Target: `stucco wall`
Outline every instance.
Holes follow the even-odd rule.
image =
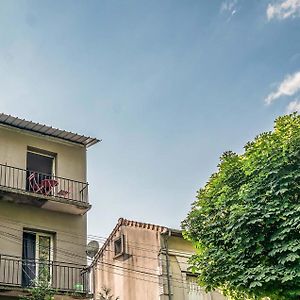
[[[56,233],[55,246],[57,250],[54,255],[54,259],[68,262],[81,263],[85,263],[85,256],[84,249],[86,242],[86,216],[78,216],[46,210],[31,206],[26,206],[0,201],[0,224],[3,224],[3,229],[0,225],[1,230],[18,236],[19,242],[15,241],[9,241],[8,237],[4,239],[0,237],[0,253],[22,256],[22,232],[24,227],[52,232]],[[43,136],[27,133],[21,130],[8,128],[0,126],[0,163],[23,169],[26,169],[27,151],[28,147],[36,148],[50,152],[55,153],[56,175],[80,181],[86,181],[86,151],[84,147],[62,142],[57,139],[50,138]],[[60,249],[76,254],[63,253]],[[14,227],[14,230],[4,227],[5,225],[8,227]],[[6,219],[10,219],[13,223]]]
[[[94,270],[96,274],[95,279],[95,295],[96,299],[102,287],[105,286],[112,289],[112,293],[116,296],[119,296],[121,300],[150,300],[159,299],[159,287],[157,274],[159,273],[158,253],[160,246],[160,232],[153,230],[146,230],[142,228],[126,226],[122,226],[108,245]],[[122,234],[125,235],[126,253],[130,257],[124,261],[122,257],[114,259],[114,239]]]
[[[54,251],[53,259],[58,261],[82,264],[86,264],[85,256],[86,234],[86,216],[80,216],[56,212],[45,210],[27,205],[23,205],[1,201],[0,202],[0,254],[4,254],[22,257],[22,244],[23,228],[27,229],[52,233],[54,237]]]
[[[176,236],[172,236],[167,239],[168,246],[170,265],[171,280],[172,300],[188,300],[192,299],[211,300],[226,300],[226,298],[218,292],[207,293],[196,284],[191,289],[188,283],[187,277],[190,273],[188,269],[188,261],[189,257],[195,253],[195,249],[189,241],[185,240],[181,237]],[[166,297],[161,299],[169,299],[165,296]]]
[[[23,169],[26,169],[26,158],[27,148],[30,147],[36,148],[50,152],[55,153],[56,155],[55,163],[56,175],[78,181],[85,182],[86,180],[86,149],[82,146],[60,141],[61,140],[48,137],[28,133],[20,130],[7,128],[0,125],[0,164],[5,164]]]
[[[85,255],[87,228],[86,215],[76,215],[39,208],[35,206],[18,204],[21,195],[15,192],[14,199],[15,202],[7,202],[11,197],[8,193],[7,196],[0,199],[0,255],[8,255],[7,257],[2,256],[2,263],[0,267],[0,281],[4,279],[3,283],[8,283],[18,285],[21,283],[22,263],[17,258],[10,260],[8,256],[22,257],[23,230],[27,230],[39,232],[48,233],[53,237],[53,245],[52,258],[55,262],[51,266],[52,283],[54,287],[62,290],[74,288],[74,284],[81,283],[82,281],[80,265],[86,265],[86,253]],[[53,153],[55,157],[55,175],[61,177],[82,182],[86,182],[86,149],[82,146],[62,141],[54,138],[28,133],[24,131],[4,127],[0,125],[0,164],[6,165],[22,169],[26,169],[27,153],[28,149],[39,149],[45,152]],[[1,182],[4,186],[16,188],[24,189],[26,184],[26,172],[21,172],[23,177],[13,178],[6,173],[2,177]],[[8,172],[9,168],[3,167],[0,172]],[[67,262],[71,264],[64,268],[61,265],[67,266]],[[59,300],[66,297],[59,296]],[[21,183],[16,184],[20,179]]]
[[[167,236],[158,231],[137,226],[121,226],[112,238],[100,257],[97,264],[94,268],[95,276],[95,290],[94,299],[97,299],[102,286],[110,288],[115,297],[119,296],[121,300],[169,300],[167,279],[166,248],[165,239]],[[192,244],[181,237],[173,236],[167,237],[170,268],[170,274],[171,296],[171,300],[226,300],[223,296],[217,292],[207,294],[195,284],[195,288],[191,291],[187,278],[188,270],[188,258],[195,252]],[[125,235],[126,245],[126,253],[130,256],[126,260],[114,258],[114,240],[121,235]]]
[[[170,250],[175,251],[185,252],[190,253],[194,253],[195,251],[194,246],[193,248],[192,243],[186,240],[181,237],[173,236],[172,236],[168,238],[168,246]]]

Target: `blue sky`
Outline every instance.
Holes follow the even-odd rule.
[[[27,1],[1,0],[0,8],[0,108],[2,112],[103,139],[103,142],[91,148],[88,154],[88,177],[90,185],[90,197],[93,207],[89,215],[89,233],[106,237],[120,217],[175,227],[179,227],[194,200],[197,189],[204,185],[211,173],[215,171],[219,157],[226,149],[241,153],[245,143],[259,133],[271,129],[275,118],[288,112],[300,109],[300,0],[291,0],[159,1],[152,0],[124,1]]]

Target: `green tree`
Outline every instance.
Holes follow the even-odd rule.
[[[113,297],[115,296],[111,294],[111,289],[106,287],[102,287],[102,291],[99,294],[99,300],[119,300],[119,297]]]
[[[261,134],[246,145],[244,153],[240,155],[230,152],[225,152],[221,157],[217,172],[211,176],[207,184],[198,191],[196,199],[188,216],[182,223],[185,237],[193,242],[197,251],[190,261],[192,270],[198,274],[199,284],[205,287],[207,291],[219,289],[233,299],[262,299],[266,297],[283,300],[288,299],[300,299],[300,147],[300,115],[292,114],[275,119],[274,131]]]

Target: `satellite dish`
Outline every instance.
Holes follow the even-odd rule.
[[[86,251],[87,256],[90,256],[88,257],[93,258],[97,253],[99,249],[99,243],[97,241],[93,240],[89,242],[87,246]]]

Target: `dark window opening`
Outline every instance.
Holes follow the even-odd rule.
[[[23,256],[22,265],[22,286],[30,286],[35,278],[36,274],[36,268],[35,259],[36,247],[35,249],[36,243],[36,238],[35,234],[24,232],[23,235],[23,249],[22,258]]]
[[[52,177],[53,170],[54,158],[53,156],[44,155],[28,151],[27,154],[27,178],[26,189],[29,191],[38,192],[40,187],[41,182],[46,179],[51,179]]]
[[[114,248],[115,256],[118,256],[123,254],[124,252],[124,235],[121,236],[114,241]]]
[[[47,175],[51,175],[53,170],[53,163],[54,157],[48,156],[43,155],[31,152],[27,152],[27,170],[32,171],[39,173],[41,173]]]

